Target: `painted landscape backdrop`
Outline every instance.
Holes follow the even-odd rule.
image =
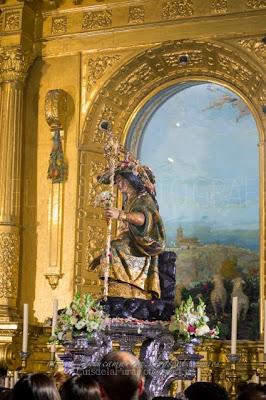
[[[241,309],[241,313],[238,333],[239,338],[254,339],[258,338],[259,260],[259,210],[258,205],[259,197],[257,131],[254,119],[246,105],[238,95],[219,85],[210,83],[203,83],[188,87],[176,93],[158,107],[144,128],[139,156],[142,162],[152,168],[156,177],[157,197],[167,233],[167,247],[177,253],[177,267],[176,297],[178,301],[191,295],[195,301],[199,296],[205,300],[211,321],[220,325],[222,338],[230,338],[231,310],[231,295],[236,290],[244,305]],[[219,304],[219,294],[222,299]]]

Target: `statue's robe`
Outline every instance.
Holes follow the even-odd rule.
[[[164,250],[165,242],[165,231],[162,220],[155,203],[152,197],[147,193],[137,195],[128,201],[123,208],[126,213],[136,212],[144,214],[145,218],[145,222],[141,227],[127,222],[116,239],[111,242],[111,260],[109,270],[109,296],[130,297],[150,299],[152,297],[160,298],[160,286],[158,270],[158,255]],[[100,264],[100,276],[104,277],[104,264]]]

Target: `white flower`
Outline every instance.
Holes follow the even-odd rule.
[[[198,336],[203,336],[209,333],[210,329],[208,326],[209,325],[204,325],[202,326],[201,326],[197,328],[196,327],[195,335]]]
[[[187,324],[193,325],[197,323],[198,321],[198,316],[194,314],[190,314],[192,315],[188,316],[187,322],[189,323]]]
[[[96,321],[91,321],[89,325],[91,331],[92,330],[96,330],[98,327],[98,323],[94,322]]]
[[[69,307],[67,307],[65,313],[66,315],[71,316],[73,313],[72,309]]]
[[[74,324],[75,326],[78,321],[78,319],[74,316],[73,315],[70,319],[70,324],[74,326]]]
[[[95,197],[94,206],[97,207],[106,207],[111,206],[112,201],[114,197],[113,194],[107,191],[105,191],[100,193]]]
[[[85,327],[86,324],[85,321],[81,320],[79,321],[75,324],[75,327],[79,330]]]
[[[63,332],[59,332],[57,335],[58,340],[62,340],[63,338]]]

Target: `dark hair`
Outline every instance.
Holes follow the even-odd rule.
[[[1,388],[0,395],[0,400],[11,400],[12,398],[12,396],[13,390],[9,388]]]
[[[207,382],[196,382],[192,384],[184,391],[184,393],[188,400],[196,400],[200,399],[209,400],[229,400],[229,397],[227,391],[220,385],[215,383]]]
[[[59,392],[62,400],[100,400],[100,389],[96,379],[88,375],[82,375],[80,376],[75,376],[70,378],[64,382],[60,388]]]
[[[35,373],[33,374],[25,375],[16,383],[13,389],[13,393],[12,400],[60,400],[60,397],[55,385],[54,381],[46,375],[42,373]]]
[[[53,376],[53,379],[58,390],[62,386],[64,382],[70,378],[71,376],[65,373],[60,371],[56,371]]]
[[[263,385],[252,383],[248,384],[247,384],[240,389],[240,392],[237,398],[239,400],[251,400],[266,399],[266,386],[264,385]]]
[[[155,195],[152,194],[147,191],[142,181],[138,176],[133,174],[132,172],[124,171],[120,171],[116,173],[115,177],[120,175],[122,177],[128,181],[131,186],[135,189],[138,194],[142,193],[146,193],[150,195],[152,198],[155,204],[157,209],[159,210],[158,202],[157,201]]]
[[[175,398],[176,397],[168,396],[155,396],[157,397],[153,397],[152,400],[174,400]]]
[[[139,395],[139,400],[149,400],[149,397],[146,391],[144,390],[140,396]]]
[[[135,176],[132,172],[124,171],[118,171],[115,176],[121,176],[127,180],[130,184],[137,192],[138,193],[142,193],[146,192],[145,186],[144,185],[140,178],[136,175]]]
[[[112,400],[128,400],[135,399],[138,394],[138,390],[142,376],[141,365],[138,359],[131,353],[120,351],[114,351],[107,354],[102,360],[100,366],[100,371],[99,382],[109,398]]]

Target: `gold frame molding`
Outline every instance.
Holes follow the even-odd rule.
[[[100,190],[96,178],[100,167],[103,163],[103,153],[102,149],[103,139],[102,134],[99,130],[99,122],[103,119],[110,120],[121,143],[125,143],[130,126],[138,112],[149,99],[165,88],[180,83],[200,81],[208,81],[220,84],[237,93],[246,103],[254,116],[258,131],[260,188],[260,298],[261,302],[260,317],[261,325],[259,330],[262,334],[263,320],[263,301],[266,291],[266,287],[264,282],[266,274],[265,245],[265,212],[266,208],[265,199],[265,116],[262,109],[265,104],[266,82],[264,68],[257,56],[251,56],[248,49],[236,40],[225,42],[197,40],[199,41],[182,40],[166,42],[143,50],[127,60],[121,65],[98,86],[98,91],[93,98],[88,108],[79,144],[79,193],[77,203],[76,276],[76,290],[87,291],[100,295],[100,285],[96,274],[89,271],[87,266],[88,258],[93,256],[102,246],[105,235],[105,222],[102,215],[93,209],[91,200],[95,193]],[[101,62],[110,55],[110,51],[107,55],[101,54]]]

